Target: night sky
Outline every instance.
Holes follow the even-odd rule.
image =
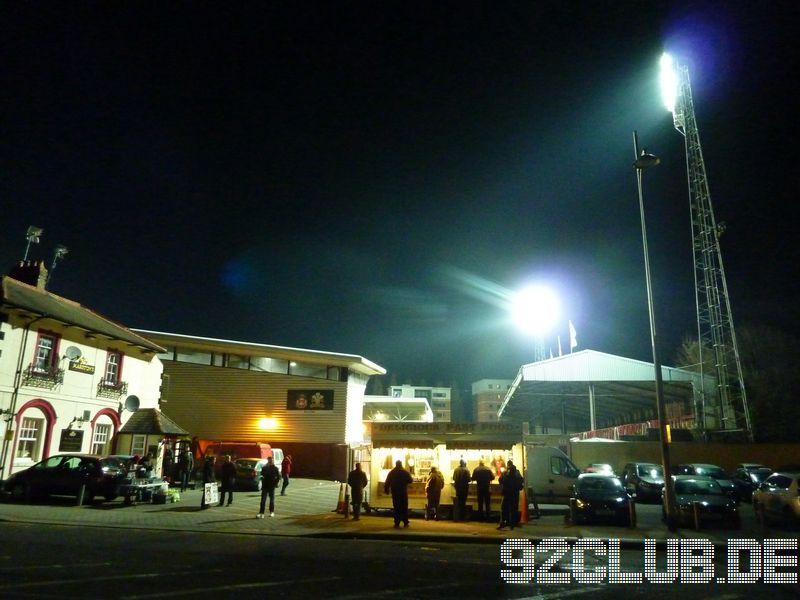
[[[797,103],[799,7],[798,2],[470,2],[3,3],[0,15],[0,146],[0,261],[9,267],[24,255],[27,226],[42,226],[45,235],[28,257],[51,261],[56,243],[70,249],[55,271],[48,288],[130,327],[363,355],[404,381],[432,384],[512,377],[533,355],[533,341],[514,331],[503,298],[527,282],[546,282],[562,296],[563,318],[547,344],[557,353],[556,334],[568,349],[567,319],[577,330],[579,347],[651,361],[641,233],[633,158],[632,130],[663,163],[645,174],[644,185],[656,309],[663,361],[670,365],[683,335],[696,332],[691,236],[683,140],[660,102],[657,59],[665,48],[689,65],[693,96],[716,218],[728,226],[721,242],[735,324],[766,324],[797,334]]]

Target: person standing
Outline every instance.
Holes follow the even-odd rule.
[[[518,518],[519,492],[523,489],[524,483],[523,477],[517,470],[513,462],[509,460],[507,464],[507,468],[503,475],[498,479],[501,486],[503,499],[501,509],[501,520],[497,530],[504,529],[507,524],[513,530],[517,524]]]
[[[439,521],[439,507],[441,492],[444,486],[444,479],[441,473],[437,468],[432,466],[427,480],[425,489],[427,502],[426,515],[426,519],[430,513],[435,520]]]
[[[410,473],[402,468],[402,461],[397,460],[394,467],[387,476],[384,487],[384,493],[387,494],[391,491],[394,515],[394,527],[398,528],[401,521],[403,522],[405,527],[409,527],[408,502],[408,486],[413,483],[413,479]]]
[[[236,482],[236,466],[232,461],[230,455],[225,455],[225,460],[221,468],[221,489],[219,506],[224,506],[225,504],[224,500],[227,492],[228,498],[227,506],[232,505],[234,487]]]
[[[163,478],[172,483],[174,482],[173,463],[173,453],[171,447],[167,445],[164,450],[164,455],[162,463]]]
[[[287,454],[282,461],[281,466],[281,475],[283,482],[281,489],[281,496],[286,496],[286,488],[288,487],[292,464],[292,459],[291,455]]]
[[[456,495],[456,507],[454,518],[455,521],[463,521],[466,517],[466,502],[468,494],[469,483],[471,479],[471,475],[466,466],[466,462],[462,459],[459,463],[459,466],[454,470],[452,479],[455,487]]]
[[[180,492],[185,492],[188,487],[189,479],[194,468],[194,459],[190,451],[187,449],[180,454],[178,465],[179,465],[180,487]]]
[[[269,457],[266,464],[262,468],[261,472],[262,482],[260,509],[257,518],[263,519],[266,506],[267,497],[269,497],[269,509],[270,517],[274,517],[275,503],[275,491],[277,486],[281,479],[280,473],[272,457]]]
[[[202,476],[203,486],[201,497],[201,509],[208,508],[210,505],[206,503],[206,484],[216,484],[216,480],[214,470],[215,457],[212,456],[207,457],[203,466]]]
[[[481,520],[489,520],[491,511],[490,496],[490,485],[495,477],[491,469],[486,466],[483,460],[480,460],[478,465],[472,472],[472,480],[476,481],[478,509],[478,518]]]
[[[363,492],[367,485],[368,481],[366,475],[363,471],[360,463],[356,463],[354,469],[348,474],[348,484],[351,489],[351,501],[353,509],[353,520],[360,520],[360,515],[361,505],[363,501]]]

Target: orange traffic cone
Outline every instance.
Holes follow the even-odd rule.
[[[345,493],[344,495],[345,483],[340,484],[340,488],[337,506],[335,510],[336,513],[343,513],[345,510]]]
[[[521,496],[521,504],[519,512],[520,518],[519,524],[526,524],[528,521],[528,508],[527,495],[525,490],[523,490]]]

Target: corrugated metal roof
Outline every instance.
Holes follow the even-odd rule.
[[[7,276],[2,276],[2,305],[7,308],[21,310],[59,322],[74,326],[140,347],[155,352],[165,352],[164,348],[127,328],[106,318],[74,301],[56,295]]]
[[[518,418],[522,420],[534,420],[548,414],[552,415],[556,413],[579,420],[587,419],[589,414],[589,388],[591,384],[598,418],[610,419],[636,411],[649,411],[655,407],[655,371],[651,363],[590,350],[583,351],[529,364],[523,365],[501,404],[500,413],[503,418]],[[665,404],[693,405],[695,388],[700,388],[700,374],[687,370],[662,366]],[[706,390],[713,389],[714,379],[706,375]]]

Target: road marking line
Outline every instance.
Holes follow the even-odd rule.
[[[596,592],[601,589],[603,589],[602,586],[591,586],[588,587],[559,591],[549,594],[540,594],[533,596],[519,598],[516,600],[549,600],[580,595]]]
[[[129,600],[152,598],[171,597],[187,595],[198,595],[210,592],[221,592],[231,590],[236,590],[251,589],[273,587],[284,585],[305,584],[315,582],[333,581],[343,579],[340,577],[330,577],[326,578],[318,578],[272,582],[257,582],[211,587],[204,586],[204,587],[192,589],[183,589],[176,591],[172,591],[149,594],[141,594],[121,596],[118,598]]]

